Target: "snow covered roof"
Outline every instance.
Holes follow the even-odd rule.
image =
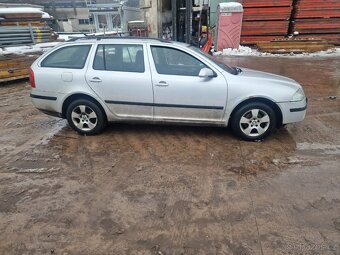
[[[47,13],[46,12],[42,12],[42,19],[50,19],[53,17],[51,16]]]
[[[25,7],[12,7],[8,8],[0,8],[0,14],[22,14],[26,13],[33,14],[31,13],[37,14],[41,14],[43,13],[42,10],[38,9],[39,8]]]

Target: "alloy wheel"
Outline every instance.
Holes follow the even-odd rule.
[[[243,116],[241,117],[239,125],[242,132],[246,135],[250,137],[257,137],[262,135],[267,131],[270,126],[270,118],[268,114],[263,110],[259,109],[251,109],[243,114]]]
[[[98,120],[97,114],[95,112],[91,107],[84,105],[77,105],[72,111],[71,116],[73,124],[80,130],[83,131],[90,131],[92,130],[96,127]]]

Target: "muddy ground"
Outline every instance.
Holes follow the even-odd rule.
[[[237,57],[224,59],[229,63],[289,76],[302,83],[309,98],[308,114],[305,121],[279,130],[264,142],[244,142],[234,137],[228,129],[204,127],[136,125],[119,124],[110,126],[105,133],[94,137],[80,136],[70,129],[65,121],[44,115],[35,109],[30,103],[28,82],[22,81],[0,86],[0,254],[203,254],[236,254],[240,255],[265,254],[340,254],[340,58],[277,58]]]

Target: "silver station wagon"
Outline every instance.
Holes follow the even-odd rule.
[[[108,122],[128,122],[145,121],[151,123],[169,123],[230,126],[234,133],[245,140],[261,140],[270,134],[274,129],[286,124],[302,121],[306,115],[307,101],[303,89],[297,82],[289,78],[248,69],[230,67],[203,53],[199,49],[182,43],[146,38],[98,38],[80,39],[60,44],[36,60],[30,68],[31,94],[32,101],[36,108],[50,115],[66,118],[72,128],[82,134],[92,135],[100,132],[106,127]]]

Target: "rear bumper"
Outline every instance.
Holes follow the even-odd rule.
[[[60,118],[64,118],[61,113],[57,112],[53,112],[40,109],[39,108],[40,111],[46,114],[51,116]]]
[[[283,120],[282,124],[286,124],[298,122],[303,121],[306,115],[308,98],[305,98],[304,100],[297,102],[288,102],[278,103],[279,107],[281,108]]]
[[[33,93],[30,94],[30,95],[32,103],[35,107],[46,114],[57,117],[62,117],[62,113],[59,110],[59,108],[60,102],[58,102],[58,98],[54,96],[44,96]]]
[[[45,100],[52,101],[56,101],[57,99],[57,97],[48,96],[44,96],[33,94],[31,92],[30,96],[31,98]]]

